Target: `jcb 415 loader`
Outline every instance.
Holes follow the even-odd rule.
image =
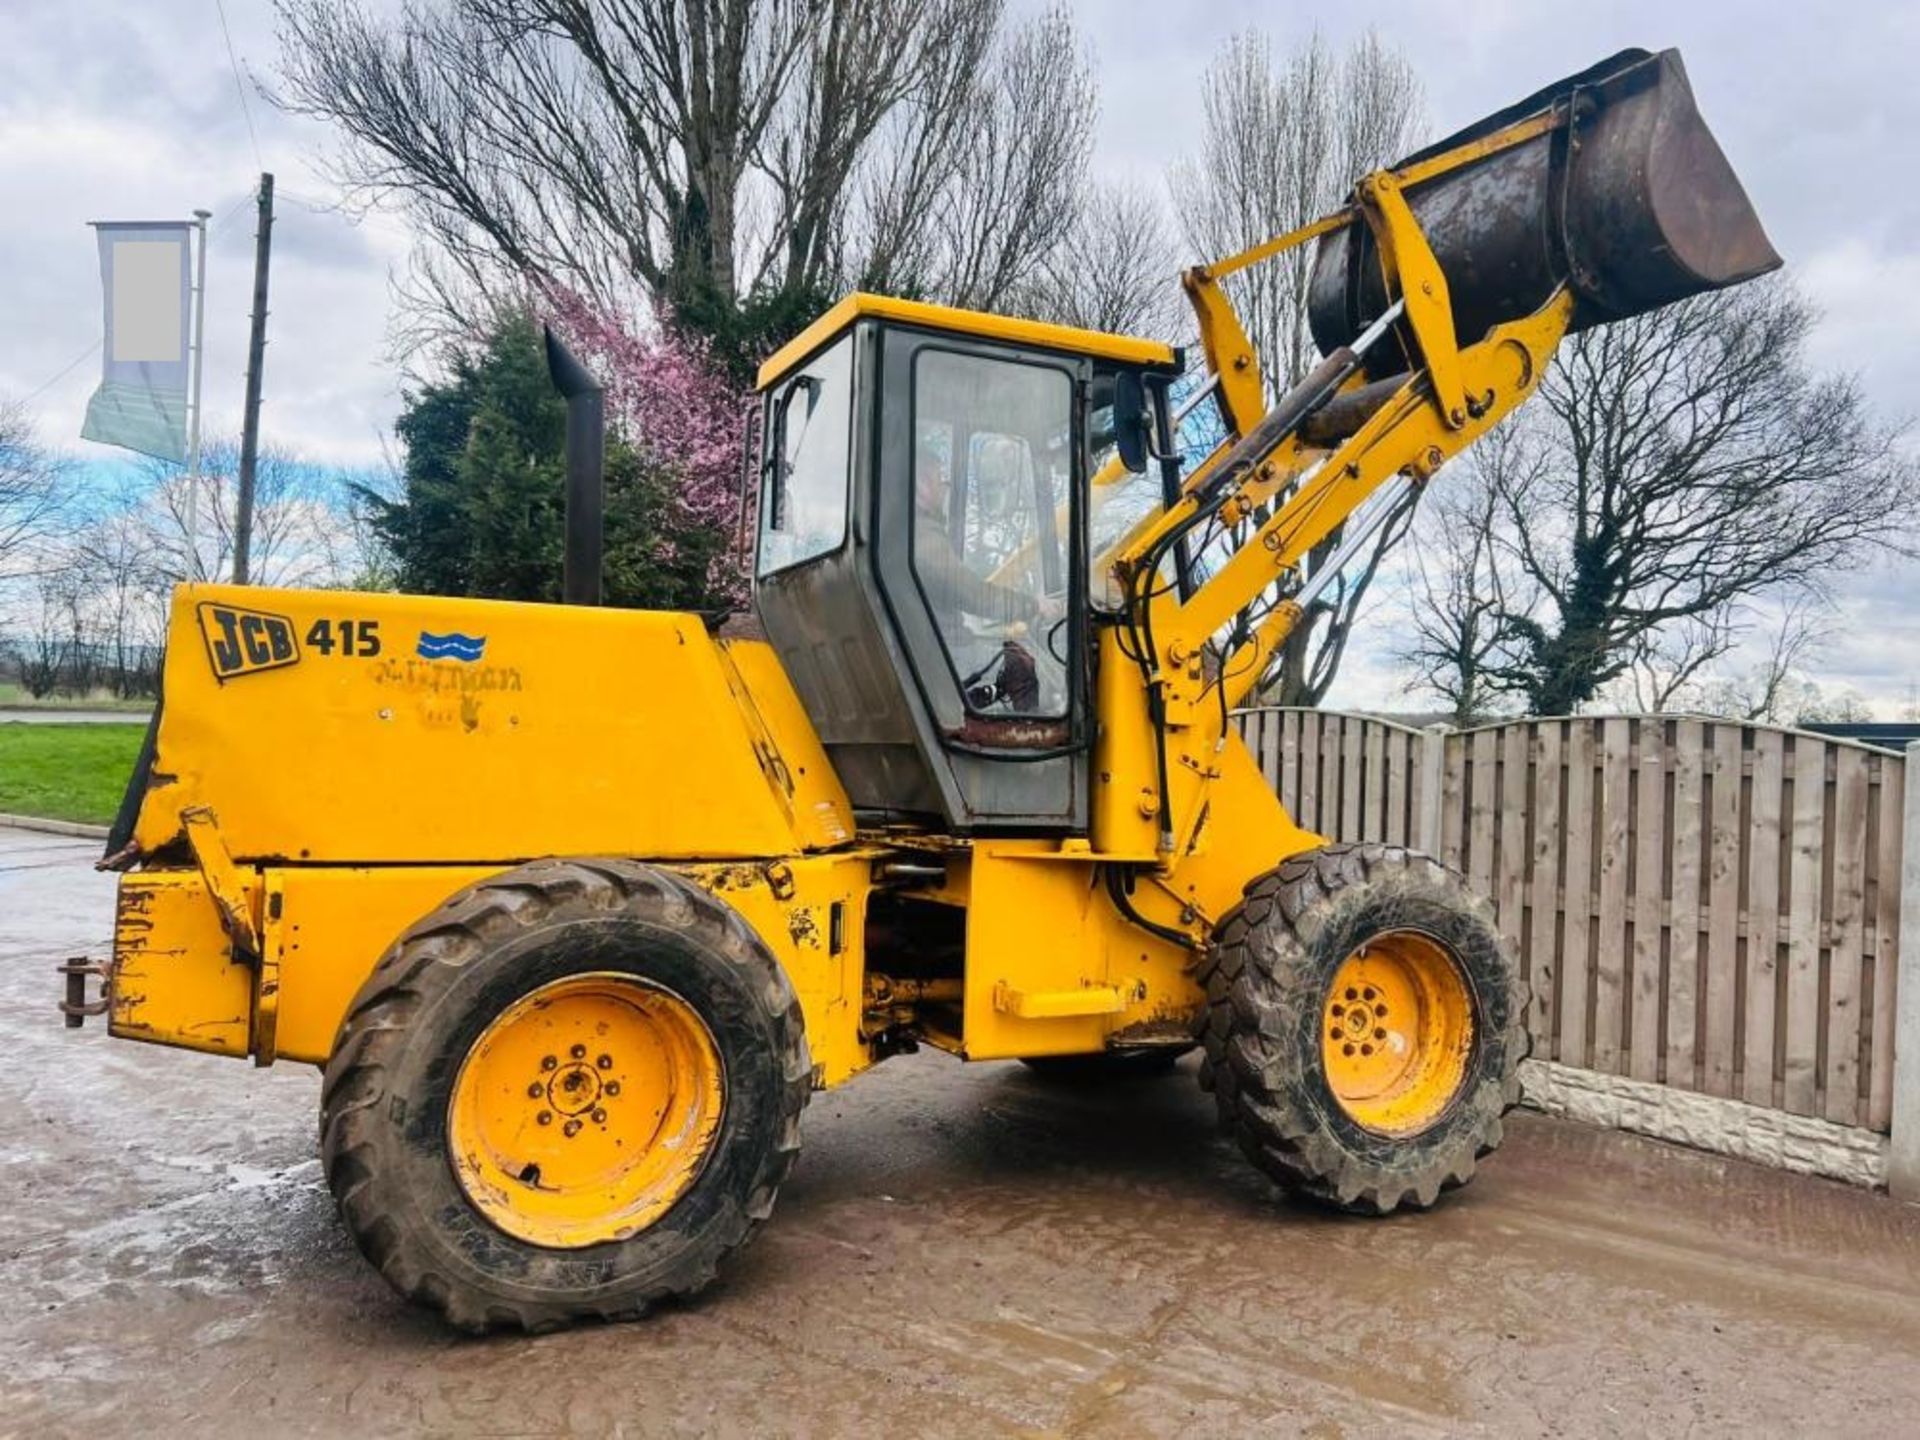
[[[121,874],[113,958],[100,1000],[72,973],[69,1012],[106,1007],[115,1036],[325,1069],[320,1135],[326,1175],[355,1241],[398,1291],[470,1329],[637,1315],[658,1298],[695,1292],[772,1211],[810,1097],[913,1045],[1096,1075],[1161,1063],[1194,1046],[1223,1123],[1259,1167],[1303,1196],[1373,1215],[1430,1205],[1498,1144],[1526,1046],[1526,999],[1485,907],[1434,859],[1382,844],[1336,844],[1295,826],[1229,721],[1319,591],[1410,492],[1525,402],[1565,335],[1764,273],[1780,263],[1694,103],[1677,53],[1619,55],[1357,184],[1345,209],[1186,276],[1206,368],[1189,379],[1167,344],[856,293],[764,364],[754,605],[765,639],[719,638],[695,615],[438,598],[184,585],[173,600],[161,707],[108,852]],[[1312,243],[1311,326],[1325,361],[1275,401],[1222,285],[1239,270]],[[1218,447],[1183,468],[1174,412],[1203,405],[1218,419]]]

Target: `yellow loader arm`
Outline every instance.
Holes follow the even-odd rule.
[[[1155,746],[1156,852],[1163,861],[1186,848],[1205,814],[1211,756],[1222,748],[1229,710],[1244,700],[1318,594],[1440,467],[1511,414],[1534,391],[1565,334],[1756,276],[1780,264],[1733,173],[1699,117],[1677,55],[1628,52],[1545,90],[1405,162],[1361,179],[1348,207],[1183,276],[1209,372],[1198,397],[1214,397],[1228,434],[1185,479],[1179,501],[1149,516],[1100,561],[1127,597],[1119,656],[1139,667]],[[1324,361],[1270,406],[1255,351],[1221,283],[1235,273],[1317,240],[1309,309]],[[1187,594],[1160,579],[1181,545],[1231,553]],[[1337,535],[1341,548],[1301,584],[1289,584],[1307,555]],[[1113,825],[1140,838],[1138,818]],[[1095,484],[1119,479],[1117,461]]]

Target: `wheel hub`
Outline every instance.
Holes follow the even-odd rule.
[[[1322,1015],[1322,1051],[1329,1085],[1342,1108],[1359,1124],[1384,1134],[1407,1135],[1428,1128],[1446,1112],[1464,1085],[1474,1042],[1473,998],[1458,961],[1442,943],[1417,931],[1393,931],[1375,936],[1341,962],[1328,989]]]
[[[598,1105],[604,1089],[595,1067],[575,1062],[556,1070],[541,1091],[553,1110],[568,1116],[590,1112]]]
[[[598,973],[568,978],[534,990],[508,1007],[481,1034],[463,1062],[450,1105],[449,1144],[454,1171],[469,1199],[492,1223],[516,1238],[556,1248],[573,1248],[626,1238],[654,1222],[693,1184],[708,1155],[724,1110],[723,1071],[717,1046],[699,1013],[673,993],[633,975]]]

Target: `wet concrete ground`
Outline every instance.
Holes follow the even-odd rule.
[[[88,872],[93,843],[0,832],[0,1435],[866,1435],[1914,1435],[1920,1420],[1920,1211],[1871,1194],[1527,1115],[1473,1185],[1431,1214],[1370,1223],[1326,1216],[1279,1199],[1218,1136],[1190,1072],[1097,1093],[1058,1092],[1011,1065],[963,1067],[936,1054],[900,1059],[811,1105],[801,1164],[770,1225],[706,1295],[644,1323],[528,1339],[457,1340],[397,1302],[343,1239],[313,1156],[317,1075],[131,1045],[59,1027],[54,962],[105,941],[112,884]]]

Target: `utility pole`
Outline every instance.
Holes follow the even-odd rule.
[[[264,355],[273,208],[273,174],[261,173],[259,189],[253,300],[238,482],[233,578],[236,585],[249,583],[250,546],[254,509],[259,420]]]
[[[197,544],[198,532],[198,495],[202,457],[202,375],[203,371],[207,228],[211,211],[197,208],[194,213],[198,237],[198,252],[193,293],[194,299],[192,367],[192,414],[189,445],[189,463],[184,513],[187,548],[186,578],[190,581],[200,579]]]

